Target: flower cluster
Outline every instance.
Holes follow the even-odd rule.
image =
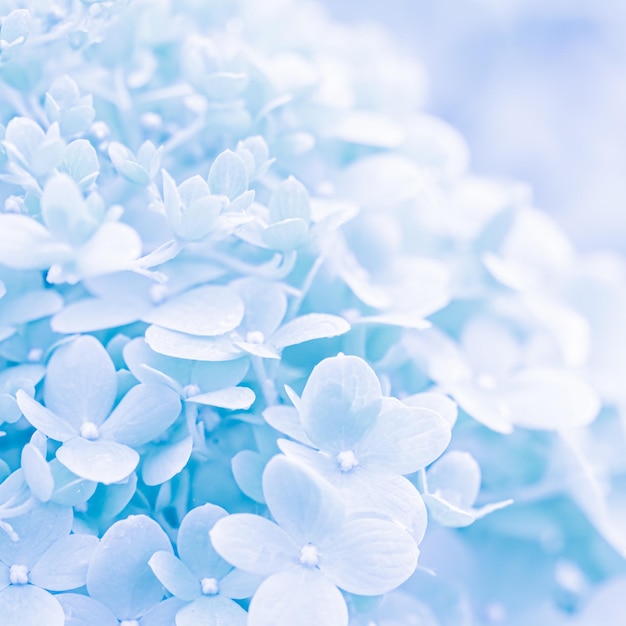
[[[289,626],[525,624],[534,623],[597,625],[623,595],[626,548],[624,513],[623,355],[626,347],[626,265],[608,255],[578,256],[552,221],[533,208],[526,187],[471,175],[466,145],[451,127],[420,111],[425,88],[421,71],[374,28],[338,26],[309,1],[199,0],[0,0],[0,614],[4,626]],[[519,572],[533,573],[522,586]]]

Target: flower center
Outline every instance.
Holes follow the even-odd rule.
[[[359,463],[353,451],[351,450],[346,450],[338,453],[336,459],[340,467],[342,472],[349,472],[358,467]]]
[[[307,567],[313,567],[317,565],[319,561],[319,555],[318,551],[316,547],[310,544],[306,544],[301,548],[300,555],[300,563]]]
[[[262,331],[249,331],[246,335],[246,342],[253,344],[262,345],[265,341],[265,337]]]
[[[183,392],[186,398],[192,397],[198,395],[201,391],[198,385],[194,384],[188,384],[183,388]]]
[[[219,587],[218,582],[216,578],[203,578],[201,581],[201,590],[203,595],[217,595],[219,592]]]
[[[28,570],[27,566],[19,564],[15,564],[10,567],[10,571],[9,576],[11,584],[20,585],[27,584],[29,581]]]
[[[92,422],[84,422],[80,428],[80,436],[86,439],[90,440],[94,440],[98,439],[100,435],[99,430],[96,424]]]

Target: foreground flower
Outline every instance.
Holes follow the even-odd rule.
[[[164,385],[142,384],[132,387],[112,411],[117,391],[117,380],[113,363],[103,346],[94,337],[82,336],[58,348],[50,359],[44,389],[45,407],[22,391],[17,394],[18,404],[29,422],[51,439],[63,442],[56,454],[58,460],[78,477],[107,484],[118,482],[128,477],[139,463],[139,455],[134,448],[146,443],[158,436],[175,421],[180,412],[180,402],[177,394]]]
[[[263,475],[263,490],[268,507],[276,523],[255,515],[238,514],[220,519],[209,533],[214,546],[222,557],[237,567],[250,572],[269,576],[260,586],[250,604],[248,625],[253,626],[287,626],[297,623],[303,625],[347,626],[348,620],[347,607],[339,589],[361,595],[380,595],[397,587],[413,573],[417,564],[418,550],[412,537],[396,525],[384,520],[347,517],[339,494],[328,484],[303,467],[279,455],[270,460]]]

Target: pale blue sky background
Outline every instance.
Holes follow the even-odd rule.
[[[590,249],[608,246],[626,251],[626,0],[384,0],[325,0],[331,14],[346,21],[373,19],[386,25],[404,48],[422,59],[430,76],[429,109],[455,125],[469,139],[475,172],[511,176],[531,182],[535,190],[536,205],[554,214],[581,248]]]

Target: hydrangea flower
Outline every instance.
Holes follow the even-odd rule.
[[[209,533],[217,521],[229,515],[223,508],[209,504],[190,510],[181,523],[177,537],[178,558],[166,551],[157,552],[150,558],[149,565],[157,577],[173,596],[185,602],[185,606],[176,613],[176,626],[216,622],[220,622],[226,625],[243,626],[247,623],[247,613],[230,598],[247,598],[252,596],[261,578],[233,568],[218,555],[211,544]]]
[[[254,595],[249,608],[249,624],[256,626],[290,624],[297,620],[305,624],[348,625],[348,612],[339,588],[349,592],[364,595],[379,595],[396,587],[415,570],[419,550],[410,535],[392,523],[383,520],[346,517],[341,497],[330,485],[299,465],[279,455],[267,464],[263,477],[263,490],[268,507],[276,523],[256,515],[236,514],[220,519],[210,532],[211,540],[219,555],[237,567],[249,572],[268,576]]]
[[[45,407],[24,393],[18,391],[18,404],[31,424],[50,438],[63,443],[56,453],[57,459],[67,468],[82,478],[108,484],[118,482],[128,477],[139,462],[139,455],[134,448],[146,443],[162,432],[175,421],[180,412],[180,401],[173,391],[162,385],[141,384],[131,388],[113,410],[117,391],[117,380],[113,363],[102,345],[93,337],[83,335],[56,349],[48,365],[44,393]]]
[[[17,540],[2,532],[0,538],[0,587],[0,611],[6,624],[12,626],[38,624],[43,619],[52,626],[64,626],[63,608],[49,591],[65,591],[82,587],[85,583],[89,562],[98,544],[97,537],[79,534],[69,534],[72,523],[72,509],[54,504],[41,504],[35,506],[28,512],[12,520],[12,527],[17,536]]]
[[[383,397],[379,381],[375,373],[363,360],[353,356],[340,355],[323,361],[313,369],[300,399],[294,398],[299,413],[304,441],[308,446],[283,440],[278,444],[288,456],[294,456],[313,468],[339,489],[349,511],[388,516],[410,530],[419,542],[425,529],[425,510],[420,496],[415,487],[402,475],[414,473],[429,464],[443,452],[450,440],[450,430],[443,418],[429,408],[409,407],[396,400]],[[271,424],[280,429],[280,423],[272,420],[273,413],[265,413]]]

